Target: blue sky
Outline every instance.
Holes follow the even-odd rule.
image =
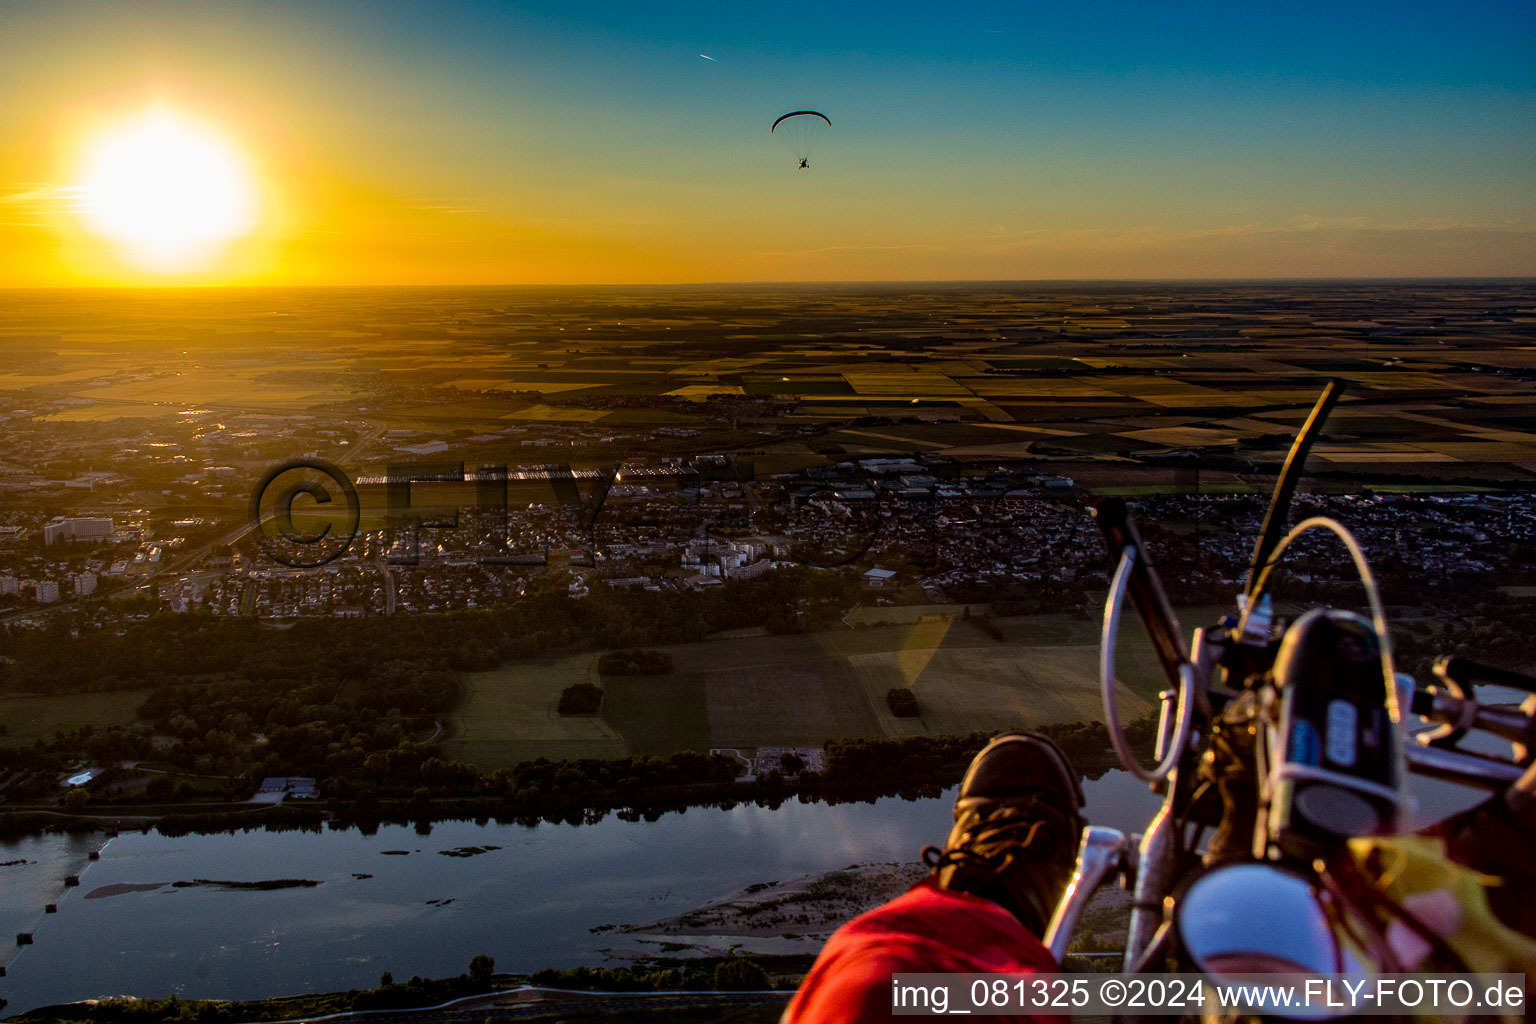
[[[970,4],[942,12],[933,4],[754,5],[257,2],[87,4],[65,3],[0,7],[0,36],[9,39],[0,88],[32,100],[0,113],[0,189],[49,177],[36,163],[55,112],[165,94],[243,131],[292,209],[286,231],[360,232],[369,217],[323,217],[375,203],[374,221],[395,223],[395,238],[464,229],[459,258],[393,245],[400,278],[436,265],[466,279],[529,278],[531,264],[491,258],[491,243],[540,252],[551,279],[809,279],[882,277],[1235,275],[1536,273],[1536,4]],[[825,111],[834,122],[809,175],[798,175],[766,131],[774,115],[803,106]],[[399,226],[408,208],[459,210],[454,224]]]

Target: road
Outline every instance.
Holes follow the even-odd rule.
[[[381,551],[375,559],[375,565],[382,575],[383,579],[385,602],[385,615],[391,615],[396,613],[397,591],[394,577],[385,553]]]

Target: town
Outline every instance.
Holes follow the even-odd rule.
[[[321,565],[305,566],[267,552],[288,542],[254,523],[238,541],[197,550],[201,521],[112,516],[26,517],[12,513],[0,537],[0,594],[17,625],[40,622],[51,605],[85,616],[114,614],[109,597],[138,598],[124,606],[142,617],[158,610],[281,619],[442,612],[514,601],[541,572],[562,571],[572,596],[583,597],[595,586],[650,590],[704,589],[793,565],[858,569],[873,604],[1018,601],[1044,584],[1082,596],[1103,589],[1103,548],[1091,515],[1092,497],[1066,479],[1023,466],[955,466],[931,457],[866,459],[761,481],[732,479],[708,458],[659,464],[625,463],[599,502],[561,503],[543,467],[520,467],[513,475],[541,484],[545,501],[452,510],[458,526],[423,526],[404,508],[400,524],[359,533]],[[1318,494],[1303,497],[1298,511],[1335,517],[1355,531],[1373,558],[1389,569],[1400,565],[1427,582],[1485,573],[1516,585],[1536,568],[1536,493]],[[1229,596],[1245,570],[1263,506],[1255,495],[1146,495],[1135,506],[1164,552],[1162,575],[1180,593]],[[1327,540],[1308,538],[1293,558],[1298,581],[1341,578],[1340,559]],[[432,505],[431,487],[417,483],[417,496]]]

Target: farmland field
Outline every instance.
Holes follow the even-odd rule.
[[[674,672],[659,677],[600,677],[593,654],[510,664],[497,671],[467,675],[466,698],[454,719],[451,738],[444,744],[447,756],[491,768],[537,757],[604,757],[767,745],[820,745],[830,739],[857,736],[940,735],[1099,719],[1097,624],[1071,615],[1043,615],[993,620],[1001,641],[961,618],[927,615],[905,623],[791,637],[747,636],[664,647],[674,658]],[[1145,637],[1128,626],[1120,649],[1121,705],[1127,717],[1145,712],[1162,683]],[[606,690],[601,718],[564,718],[555,713],[561,689],[576,682],[598,682]],[[919,699],[920,717],[898,720],[887,710],[886,692],[898,687],[910,687]]]
[[[623,739],[600,717],[561,717],[556,711],[561,691],[574,683],[596,681],[595,655],[590,654],[554,661],[514,662],[494,671],[466,675],[466,696],[451,724],[451,737],[443,744],[446,756],[490,768],[501,767],[536,758],[620,757],[627,753]]]
[[[699,673],[675,673],[667,676],[611,677],[601,680],[605,690],[604,716],[610,726],[623,737],[631,753],[638,755],[664,755],[685,750],[701,750],[711,747],[706,694],[706,677]]]

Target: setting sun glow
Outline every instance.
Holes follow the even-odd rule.
[[[211,128],[167,110],[158,110],[112,126],[93,140],[86,151],[78,181],[79,211],[90,230],[121,247],[123,256],[147,270],[181,271],[209,261],[221,245],[249,232],[255,221],[256,195],[251,176],[238,151]]]

